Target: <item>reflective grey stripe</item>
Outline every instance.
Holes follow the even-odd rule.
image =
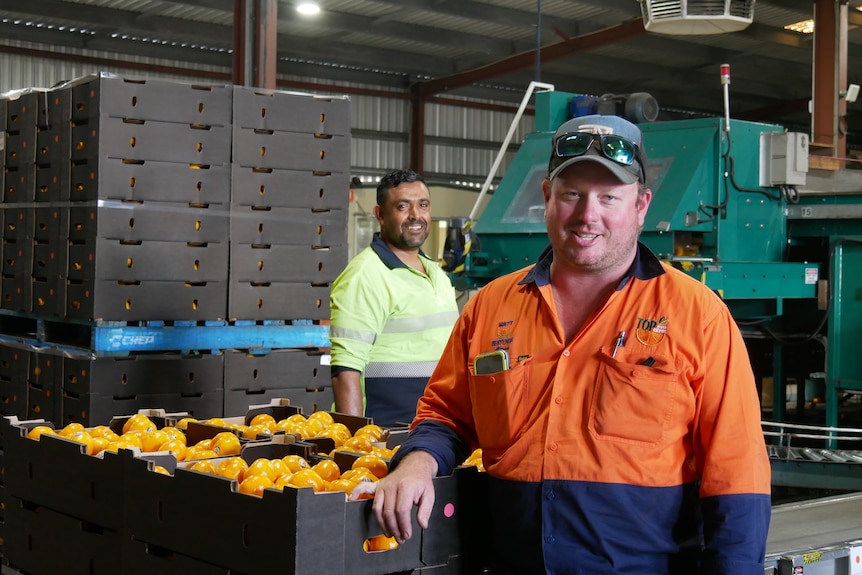
[[[384,327],[383,333],[405,333],[422,331],[442,327],[452,327],[458,318],[458,311],[446,311],[433,314],[407,318],[389,320]]]
[[[367,364],[364,374],[366,378],[403,378],[420,377],[429,378],[436,367],[438,361],[428,361],[424,362],[374,362]]]
[[[376,337],[374,333],[334,326],[330,326],[330,337],[343,338],[370,344],[374,344]]]

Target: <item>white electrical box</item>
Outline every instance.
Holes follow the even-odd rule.
[[[795,132],[763,132],[761,136],[761,158],[760,185],[764,187],[783,185],[805,185],[808,168],[809,139],[807,134]]]

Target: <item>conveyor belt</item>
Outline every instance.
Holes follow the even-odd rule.
[[[852,541],[862,541],[862,493],[845,495],[773,506],[769,535],[767,541],[767,557],[776,556],[792,552],[817,549]]]

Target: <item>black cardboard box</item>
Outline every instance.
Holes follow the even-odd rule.
[[[349,134],[350,130],[349,116],[350,112],[350,103],[348,98],[284,92],[238,86],[234,86],[234,108],[233,123],[235,127],[251,129],[337,135]]]
[[[325,284],[333,282],[344,269],[348,260],[346,245],[333,246],[317,248],[307,245],[291,245],[269,244],[261,245],[233,243],[231,245],[231,263],[230,276],[234,281],[255,282],[287,282]]]
[[[346,171],[341,172],[319,171],[300,171],[276,169],[256,169],[232,164],[231,202],[237,205],[317,209],[336,209],[347,210],[349,205],[350,174]]]
[[[330,285],[316,285],[308,283],[288,283],[272,282],[256,283],[231,281],[229,287],[228,318],[238,320],[302,319],[313,320],[329,319],[330,315],[329,303]]]

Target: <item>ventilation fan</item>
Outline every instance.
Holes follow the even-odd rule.
[[[641,6],[645,29],[650,32],[672,35],[701,35],[734,32],[745,28],[753,22],[755,0],[638,0]]]

